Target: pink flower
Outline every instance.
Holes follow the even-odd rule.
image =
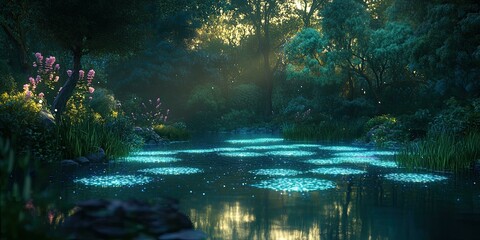
[[[34,78],[33,77],[29,77],[29,80],[30,84],[35,85],[36,83]]]
[[[58,71],[60,69],[60,65],[58,64],[56,64],[54,69],[56,70],[54,71]]]
[[[67,73],[68,77],[71,77],[73,72],[71,71],[73,70],[67,70]]]
[[[24,83],[23,88],[24,91],[28,91],[30,86],[28,85],[30,84],[25,84]]]
[[[38,85],[39,81],[40,83],[42,79],[40,75],[37,75],[36,79],[35,80]]]
[[[81,81],[84,77],[85,72],[83,70],[79,70],[79,78]]]
[[[45,62],[45,67],[48,69],[52,69],[53,64],[55,63],[56,59],[54,56],[51,56],[47,58]]]
[[[32,66],[34,67],[37,67],[36,61],[35,63],[34,61]]]
[[[93,87],[88,87],[88,90],[91,95],[95,90]]]
[[[42,57],[41,53],[37,52],[36,54],[35,52],[35,57],[37,58],[37,62],[40,63],[43,61],[43,55]]]
[[[32,96],[32,92],[30,91],[26,91],[26,98],[28,99]]]
[[[44,93],[42,92],[38,94],[39,99],[40,98],[43,98],[44,97]]]
[[[53,74],[49,74],[49,80],[51,81],[53,78]]]
[[[90,83],[93,79],[95,74],[95,72],[92,68],[91,71],[90,69],[87,75],[87,81],[88,79]]]
[[[54,81],[54,82],[58,82],[59,78],[59,76],[55,76]]]

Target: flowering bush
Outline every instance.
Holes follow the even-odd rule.
[[[150,99],[146,101],[142,101],[141,99],[136,97],[132,97],[123,104],[123,108],[126,115],[130,117],[135,125],[141,127],[148,127],[150,128],[156,125],[163,124],[167,122],[170,111],[169,109],[165,110],[162,107],[162,103],[160,97],[155,100]]]

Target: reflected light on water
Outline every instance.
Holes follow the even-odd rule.
[[[136,152],[131,155],[134,156],[159,156],[170,155],[174,155],[178,153],[175,151],[139,151],[141,152]]]
[[[344,175],[359,174],[363,174],[367,173],[367,171],[349,168],[340,168],[333,167],[329,168],[319,168],[308,171],[310,172],[318,174],[337,175]]]
[[[225,152],[223,153],[218,153],[218,155],[228,157],[240,157],[238,158],[247,157],[255,157],[264,156],[264,154],[253,152]]]
[[[310,156],[315,154],[314,152],[297,150],[298,151],[271,151],[266,153],[266,154],[276,156],[296,157],[306,156]]]
[[[325,190],[337,187],[334,182],[327,180],[312,178],[275,178],[277,179],[265,180],[260,182],[256,184],[252,184],[251,186],[259,188],[271,189],[276,191],[299,192],[306,192],[320,190]]]
[[[199,173],[203,172],[202,170],[198,168],[184,167],[166,167],[164,168],[151,168],[139,170],[138,171],[143,173],[147,173],[161,175],[182,175]]]
[[[386,173],[385,178],[390,180],[402,182],[419,183],[424,183],[442,181],[447,179],[447,177],[431,174],[427,174],[407,173],[393,173],[391,174],[387,174]]]
[[[364,151],[368,149],[359,147],[344,146],[321,146],[318,148],[322,150],[335,151]]]
[[[258,170],[254,170],[248,171],[251,173],[257,175],[278,176],[292,176],[297,175],[303,173],[300,171],[289,169],[256,169]]]
[[[74,182],[79,183],[90,186],[105,187],[122,187],[127,186],[140,185],[148,183],[153,180],[151,178],[146,176],[128,175],[110,175],[106,176],[94,176],[86,178],[75,179]]]
[[[397,168],[398,166],[399,165],[395,162],[391,161],[384,161],[376,160],[378,161],[373,161],[369,162],[369,164],[375,166],[379,167],[392,168]]]
[[[231,140],[227,140],[224,142],[235,144],[254,144],[263,143],[280,142],[285,140],[282,138],[257,138],[255,139],[247,139]]]
[[[187,149],[185,150],[178,150],[178,152],[183,153],[200,154],[206,153],[210,153],[215,152],[215,149]]]
[[[152,163],[167,163],[180,161],[181,159],[173,157],[163,156],[130,156],[125,158],[125,161],[129,162],[133,162]]]
[[[329,165],[338,164],[342,163],[342,161],[331,159],[311,159],[304,161],[307,163],[318,165]]]

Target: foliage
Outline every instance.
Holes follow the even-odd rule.
[[[424,139],[418,142],[412,142],[397,156],[397,160],[403,165],[409,168],[418,169],[424,168],[433,170],[448,171],[464,171],[472,167],[473,162],[480,157],[480,134],[477,132],[471,132],[462,137],[454,136],[450,134],[444,133],[436,135],[431,135]]]
[[[256,115],[254,111],[248,109],[238,110],[232,109],[232,110],[222,115],[220,123],[221,129],[227,130],[231,130],[244,127],[256,125],[259,121],[258,116]]]
[[[132,96],[121,105],[125,115],[129,117],[132,121],[135,126],[141,127],[145,127],[150,128],[156,125],[163,124],[167,121],[170,110],[167,108],[166,112],[162,106],[162,103],[160,98],[144,100],[143,101],[140,97]]]
[[[190,134],[186,128],[186,124],[177,122],[170,125],[159,124],[154,126],[153,129],[159,136],[165,139],[172,141],[182,141],[187,140],[190,138]]]
[[[0,235],[5,239],[58,239],[51,234],[51,227],[47,222],[45,215],[42,216],[42,209],[34,205],[43,201],[42,197],[46,194],[41,188],[41,182],[45,180],[40,178],[39,162],[31,159],[26,155],[18,156],[11,142],[0,136],[0,190],[2,194],[0,194],[0,209],[3,221],[0,222]],[[36,201],[31,200],[36,196]]]
[[[470,102],[466,104],[462,104],[458,101],[452,98],[445,102],[446,104],[446,108],[442,110],[439,114],[435,116],[429,130],[429,134],[433,135],[450,134],[455,136],[467,134],[470,131],[474,131],[479,129],[480,123],[480,112],[478,108],[478,99],[474,101]]]
[[[55,134],[55,127],[51,125],[53,123],[47,123],[45,117],[46,113],[41,112],[41,104],[36,103],[33,99],[26,99],[25,93],[12,94],[4,93],[0,95],[0,136],[7,138],[12,139],[12,144],[17,155],[23,155],[30,154],[33,160],[45,162],[50,162],[54,161],[58,158]]]
[[[74,120],[63,118],[59,125],[59,129],[58,133],[61,140],[60,144],[63,150],[63,158],[73,158],[96,152],[98,148],[103,148],[108,159],[113,159],[125,156],[131,151],[139,147],[142,143],[133,131],[133,126],[128,119],[121,117],[112,119],[108,122],[104,122],[97,118],[92,114],[85,114]]]
[[[228,98],[228,105],[231,109],[256,111],[259,107],[257,103],[261,101],[261,89],[257,86],[253,84],[241,84],[233,87],[230,91]]]
[[[408,134],[405,130],[403,124],[394,117],[387,115],[380,115],[382,116],[377,116],[367,121],[364,128],[367,132],[366,137],[366,142],[373,142],[375,145],[383,147],[391,147],[399,144],[408,141]]]
[[[88,107],[94,112],[99,114],[103,119],[107,119],[114,118],[118,115],[119,110],[117,105],[119,104],[115,99],[115,98],[111,91],[101,88],[97,88],[91,96],[92,98],[87,101]]]
[[[219,88],[215,85],[205,84],[207,85],[202,85],[194,89],[187,103],[189,111],[194,115],[189,117],[190,121],[186,123],[193,128],[197,129],[210,130],[217,128],[218,121],[220,114],[223,110],[225,105],[225,100]]]
[[[302,124],[284,125],[282,128],[282,134],[285,139],[296,140],[314,140],[331,141],[348,140],[352,140],[357,138],[361,136],[362,132],[362,127],[364,123],[364,119],[360,119],[354,122],[325,121],[315,124]]]

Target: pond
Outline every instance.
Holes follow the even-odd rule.
[[[128,158],[114,162],[102,169],[86,167],[75,172],[58,185],[61,190],[61,202],[71,203],[94,198],[139,199],[152,200],[165,196],[180,199],[180,209],[190,217],[196,229],[203,231],[212,239],[471,239],[478,235],[480,223],[480,196],[479,177],[474,175],[461,177],[445,173],[417,172],[413,173],[398,167],[395,162],[395,151],[381,150],[346,144],[330,144],[310,142],[289,142],[275,136],[221,135],[179,143],[173,143],[161,148],[153,148],[133,154]]]

